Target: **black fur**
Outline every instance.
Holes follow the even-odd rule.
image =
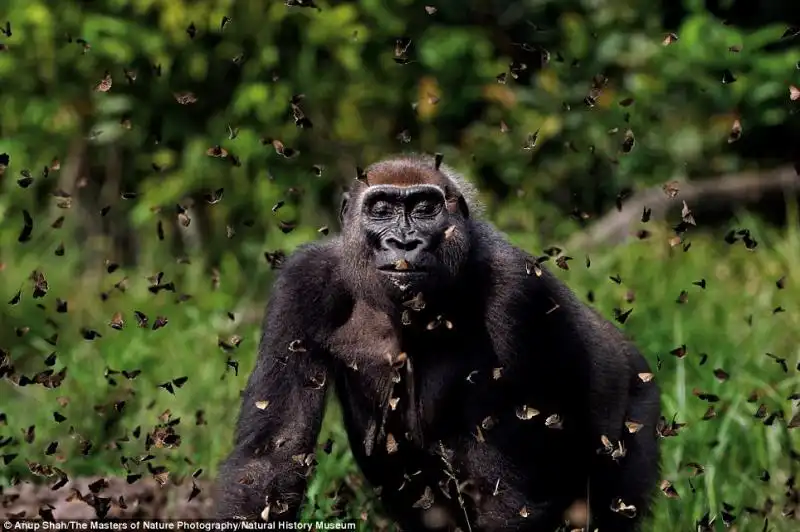
[[[648,510],[660,470],[656,428],[660,412],[658,387],[636,376],[650,371],[645,360],[618,329],[580,301],[552,273],[531,271],[531,256],[508,243],[492,226],[474,216],[479,208],[468,186],[448,169],[432,170],[432,159],[400,157],[388,162],[412,172],[434,172],[451,186],[445,215],[454,229],[432,253],[459,273],[426,288],[423,307],[402,304],[417,294],[392,292],[374,268],[362,231],[366,223],[356,206],[370,184],[356,183],[343,207],[343,234],[325,242],[305,245],[288,258],[275,284],[267,308],[258,361],[247,383],[236,430],[235,449],[222,467],[218,493],[218,517],[258,518],[269,503],[269,520],[296,520],[310,471],[305,455],[314,452],[323,413],[327,386],[333,385],[343,406],[344,418],[355,459],[371,485],[380,489],[386,509],[406,531],[428,530],[435,511],[444,530],[481,531],[520,530],[550,532],[563,525],[567,506],[589,494],[592,531],[627,532],[635,530]],[[610,510],[617,499],[638,509],[633,519]],[[627,455],[615,458],[602,451],[604,436],[616,449],[622,440]],[[529,419],[521,419],[523,405],[540,412]],[[626,420],[645,425],[636,433],[626,430]],[[562,422],[550,427],[544,422],[555,413]],[[257,408],[257,401],[270,401],[266,408]]]

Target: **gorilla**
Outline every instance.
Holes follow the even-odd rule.
[[[582,302],[535,258],[510,244],[495,228],[481,218],[475,188],[435,156],[409,154],[391,157],[367,168],[345,193],[341,206],[342,233],[326,241],[304,245],[290,255],[279,272],[267,304],[257,363],[244,389],[233,450],[222,465],[216,489],[217,517],[296,521],[313,462],[329,386],[336,389],[354,458],[369,483],[379,492],[385,509],[403,530],[520,531],[552,532],[574,523],[565,522],[566,511],[577,501],[587,501],[588,530],[627,532],[638,530],[650,507],[659,475],[658,426],[661,396],[645,359],[616,327]]]

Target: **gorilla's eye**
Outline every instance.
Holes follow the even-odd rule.
[[[440,207],[438,203],[427,201],[421,201],[414,206],[412,213],[413,216],[420,217],[431,217],[439,213]]]
[[[388,218],[394,215],[394,208],[393,204],[387,201],[376,201],[370,208],[369,212],[371,217],[376,218]]]

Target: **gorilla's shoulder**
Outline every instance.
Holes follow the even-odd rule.
[[[477,262],[485,265],[489,268],[491,277],[495,282],[511,282],[516,285],[521,280],[530,276],[526,268],[526,263],[535,260],[532,255],[510,242],[506,236],[489,223],[481,220],[473,223],[471,228],[473,243],[476,247],[474,258]]]
[[[530,323],[538,323],[540,333],[560,339],[568,338],[572,345],[583,345],[583,352],[606,353],[609,360],[618,358],[613,353],[621,349],[632,354],[635,348],[616,326],[580,300],[570,287],[549,269],[546,262],[537,272],[532,267],[535,257],[511,243],[498,231],[490,227],[480,230],[480,239],[488,270],[483,277],[490,280],[490,288],[486,291],[487,306],[495,316],[502,317],[503,328],[515,328],[530,329]]]
[[[341,255],[339,244],[335,237],[324,241],[303,244],[294,250],[285,260],[278,272],[269,294],[268,311],[265,318],[269,327],[288,329],[305,332],[308,337],[318,336],[325,329],[325,325],[335,319],[340,307],[350,299],[347,291],[339,273],[341,269]]]
[[[479,222],[473,226],[474,237],[479,246],[478,261],[486,265],[488,269],[485,275],[490,279],[494,288],[493,293],[500,300],[515,306],[528,304],[538,307],[551,301],[575,307],[582,306],[569,288],[555,275],[549,270],[546,263],[537,270],[533,268],[536,258],[532,254],[513,244],[499,231],[488,223]]]
[[[307,292],[312,291],[319,292],[330,286],[341,264],[341,254],[338,236],[321,242],[314,242],[302,244],[287,257],[279,271],[275,286],[291,287],[293,291]]]

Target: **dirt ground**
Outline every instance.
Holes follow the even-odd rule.
[[[89,519],[97,519],[101,513],[110,518],[171,519],[187,519],[210,518],[212,513],[211,482],[188,479],[176,482],[167,481],[163,486],[151,478],[141,479],[129,485],[124,478],[85,477],[71,480],[54,492],[49,485],[36,485],[26,481],[9,488],[0,488],[0,518]],[[188,500],[194,490],[196,496]]]
[[[124,478],[85,477],[70,481],[55,491],[49,487],[53,484],[37,485],[27,482],[0,491],[0,519],[11,518],[72,520],[105,518],[164,519],[203,519],[212,517],[213,507],[211,496],[212,482],[188,479],[181,481],[168,481],[162,486],[153,478],[143,478],[130,485]],[[565,516],[570,523],[584,525],[586,517],[585,502],[579,501],[570,508]],[[433,520],[437,518],[434,506],[429,517]],[[387,530],[389,522],[385,522],[379,529]]]

